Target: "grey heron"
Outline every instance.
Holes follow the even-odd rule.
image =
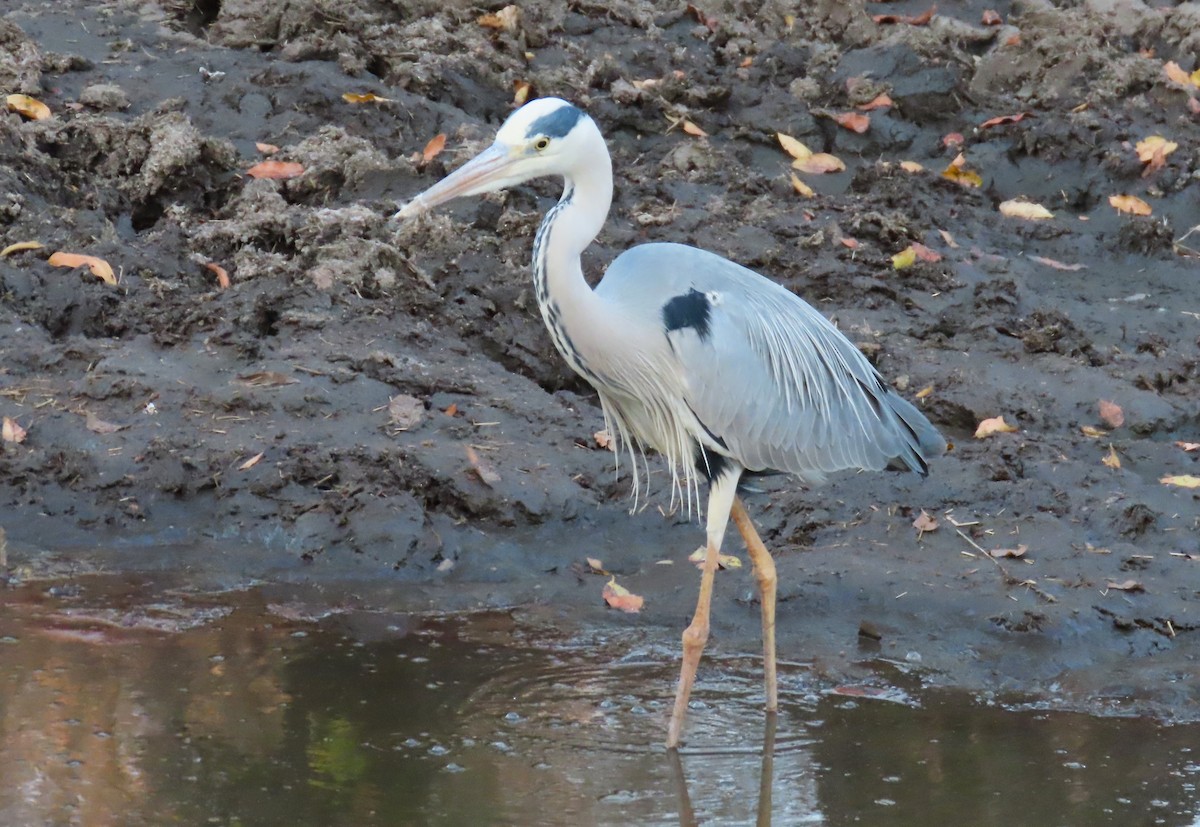
[[[636,453],[651,447],[664,458],[672,473],[673,489],[692,501],[707,481],[706,546],[697,608],[683,635],[682,667],[667,737],[667,748],[677,748],[697,665],[708,636],[713,579],[728,521],[731,517],[746,542],[760,592],[767,711],[777,709],[775,642],[776,568],[736,493],[744,473],[786,472],[812,484],[843,469],[879,470],[893,462],[925,475],[928,459],[943,452],[946,443],[924,414],[890,388],[864,356],[832,323],[792,292],[754,272],[713,253],[676,243],[649,243],[630,248],[614,260],[594,290],[584,279],[580,255],[598,234],[609,213],[613,189],[612,162],[604,139],[592,118],[566,100],[543,97],[511,113],[489,148],[406,204],[395,216],[408,219],[455,197],[483,194],[549,175],[564,179],[563,195],[542,221],[533,243],[533,278],[540,312],[558,351],[572,368],[596,389],[610,434],[632,457],[637,487]]]

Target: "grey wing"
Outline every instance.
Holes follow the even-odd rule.
[[[827,473],[845,469],[881,469],[895,459],[924,474],[927,458],[943,452],[946,443],[921,412],[886,386],[862,353],[820,313],[784,288],[743,267],[705,251],[679,245],[656,245],[675,249],[658,251],[658,258],[669,252],[675,274],[662,280],[666,292],[675,294],[664,301],[664,308],[677,296],[690,296],[696,311],[707,308],[705,326],[672,324],[664,311],[664,330],[686,382],[686,402],[714,440],[749,470],[780,470],[817,482]]]

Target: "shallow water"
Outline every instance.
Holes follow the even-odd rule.
[[[255,591],[207,596],[173,591],[161,583],[89,576],[58,584],[29,584],[0,593],[0,824],[512,825],[665,824],[1075,825],[1196,824],[1200,806],[1200,727],[1020,708],[946,692],[907,694],[901,686],[876,684],[820,691],[803,666],[783,668],[780,713],[773,732],[760,709],[758,662],[748,657],[705,662],[688,726],[688,747],[677,759],[660,748],[675,669],[669,653],[611,643],[585,647],[530,634],[503,613],[443,619],[312,608]]]

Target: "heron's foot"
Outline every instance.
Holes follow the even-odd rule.
[[[699,612],[690,625],[685,629],[682,636],[683,652],[680,676],[672,715],[668,731],[667,748],[674,749],[678,747],[689,700],[701,656],[709,635],[709,624],[706,612],[702,618]]]

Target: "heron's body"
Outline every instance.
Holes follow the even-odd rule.
[[[403,218],[454,197],[502,188],[536,176],[555,175],[565,178],[564,195],[545,217],[534,241],[533,272],[539,307],[555,345],[571,367],[596,387],[611,433],[631,454],[646,446],[661,454],[673,472],[677,489],[698,497],[700,479],[708,479],[707,552],[696,616],[684,635],[684,663],[667,745],[676,746],[697,662],[707,634],[713,572],[731,511],[748,546],[762,590],[768,709],[774,709],[774,566],[735,495],[743,472],[785,471],[811,483],[843,469],[880,470],[893,461],[925,474],[927,458],[940,454],[946,444],[924,415],[889,388],[859,350],[822,315],[782,286],[708,251],[677,244],[644,244],[619,255],[594,291],[584,279],[579,258],[603,226],[612,198],[611,162],[604,141],[591,119],[565,101],[542,98],[511,115],[489,150],[409,203],[400,213]]]

